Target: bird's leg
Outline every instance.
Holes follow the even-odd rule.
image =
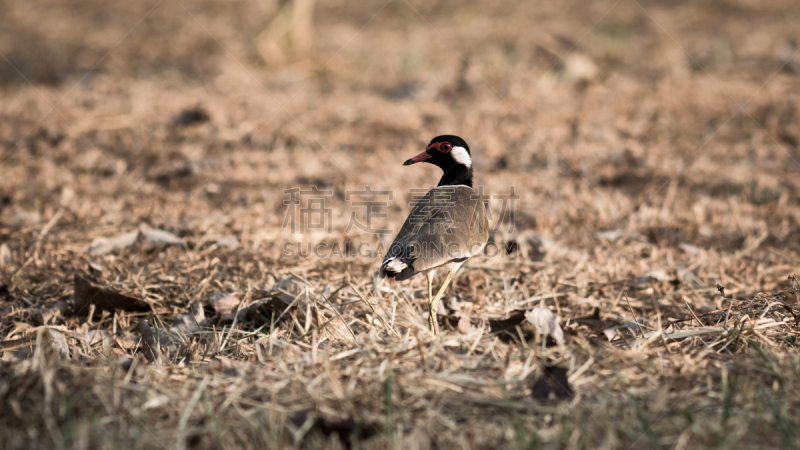
[[[428,288],[429,317],[428,319],[429,323],[429,328],[433,331],[433,326],[431,320],[431,314],[433,314],[430,309],[430,306],[433,302],[433,298],[432,288],[433,280],[435,276],[435,270],[431,270],[426,273]]]
[[[428,299],[429,305],[430,305],[433,299],[432,289],[432,285],[434,276],[434,271],[430,271],[426,273],[428,290]]]
[[[458,269],[458,265],[449,271],[442,285],[434,298],[430,300],[429,309],[429,324],[432,334],[437,335],[439,326],[438,328],[437,314],[438,304],[448,285],[452,279],[454,274]],[[430,280],[429,285],[430,287]]]

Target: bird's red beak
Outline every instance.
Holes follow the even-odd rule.
[[[426,150],[404,162],[404,165],[410,165],[418,162],[422,162],[428,159],[432,158],[432,156],[428,153],[426,148]],[[427,148],[431,148],[430,146]]]

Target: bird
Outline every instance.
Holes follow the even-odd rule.
[[[454,135],[440,135],[431,140],[425,151],[405,161],[404,166],[420,163],[430,163],[444,170],[438,184],[418,200],[385,255],[378,274],[380,281],[387,277],[398,281],[405,280],[422,273],[426,275],[428,284],[429,328],[433,335],[439,334],[437,315],[438,304],[453,276],[466,260],[482,252],[489,238],[488,222],[483,198],[473,187],[473,169],[469,145],[461,138]],[[439,270],[447,274],[435,296],[431,293],[434,278]]]

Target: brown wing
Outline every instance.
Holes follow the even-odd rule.
[[[462,261],[480,252],[488,239],[488,223],[483,203],[476,191],[467,186],[441,186],[431,190],[417,202],[394,241],[387,251],[380,273],[381,277],[388,276],[401,280],[453,261]]]

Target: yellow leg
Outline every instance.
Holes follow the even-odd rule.
[[[428,283],[427,282],[428,290],[428,296],[429,306],[432,301],[433,297],[432,292],[433,272],[431,271],[426,274]]]
[[[439,330],[437,318],[437,314],[438,304],[445,291],[446,288],[452,279],[454,274],[459,268],[455,267],[450,270],[435,297],[430,300],[429,307],[429,326],[432,334],[437,335]],[[429,278],[429,294],[430,290],[431,278]]]

